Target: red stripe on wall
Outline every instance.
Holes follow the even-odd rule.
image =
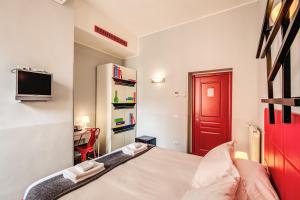
[[[96,25],[94,27],[94,31],[99,34],[116,42],[126,47],[128,46],[128,42],[113,34],[101,28]]]

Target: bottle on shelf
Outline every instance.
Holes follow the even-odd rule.
[[[115,96],[113,101],[115,102],[113,103],[119,103],[119,99],[117,94],[117,90],[115,90]]]

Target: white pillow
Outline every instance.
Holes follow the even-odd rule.
[[[188,190],[185,194],[181,199],[182,200],[232,200],[235,198],[235,194],[238,186],[240,177],[237,170],[233,165],[232,169],[232,173],[216,182],[212,184],[207,186],[203,186],[196,189]]]
[[[239,184],[236,196],[236,200],[279,200],[279,197],[270,183],[268,174],[264,167],[260,164],[256,162],[251,161],[247,160],[237,159],[233,162],[238,170],[241,177],[240,184]]]
[[[234,155],[234,144],[233,142],[229,142],[218,146],[213,149],[206,154],[201,161],[195,174],[192,183],[193,188],[198,188],[202,186],[207,186],[224,177],[229,174],[232,170],[233,163],[232,162],[232,158]]]

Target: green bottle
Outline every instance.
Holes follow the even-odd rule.
[[[118,103],[119,101],[119,99],[117,95],[117,90],[115,90],[115,96],[113,101],[115,102],[113,103]]]

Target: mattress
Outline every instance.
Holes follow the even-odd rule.
[[[201,160],[201,157],[163,149],[155,147],[146,153],[121,165],[94,181],[85,186],[78,189],[60,198],[60,200],[94,200],[98,199],[121,200],[150,200],[171,199],[173,200],[180,199],[191,186],[191,182],[195,172]]]

